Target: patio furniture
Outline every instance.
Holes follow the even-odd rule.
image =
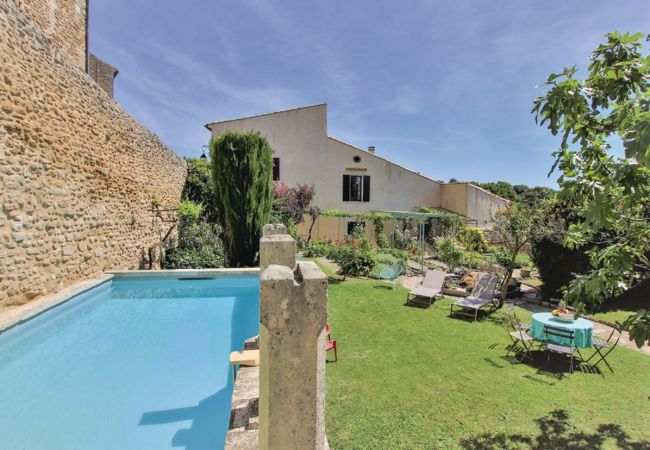
[[[575,335],[574,330],[547,325],[544,325],[545,341],[547,353],[547,361],[550,361],[550,354],[555,353],[564,355],[570,357],[570,372],[573,373],[574,361],[574,356],[577,351],[581,361],[583,360],[579,350],[575,345]],[[566,342],[566,345],[553,343],[556,341]]]
[[[393,290],[395,286],[395,281],[397,277],[401,274],[402,270],[402,266],[399,264],[396,264],[385,267],[379,274],[380,279],[387,281],[391,281],[392,285]]]
[[[334,362],[337,362],[338,359],[337,354],[337,349],[336,340],[331,340],[331,328],[329,323],[326,323],[325,332],[326,337],[325,350],[327,352],[331,350],[335,351],[334,352]]]
[[[522,353],[521,359],[519,359],[520,362],[527,358],[532,362],[533,359],[530,353],[534,340],[534,338],[528,335],[526,331],[516,315],[512,304],[511,303],[506,315],[506,323],[512,343],[509,347],[506,357],[512,352]]]
[[[438,270],[427,270],[427,271],[421,284],[410,291],[407,295],[406,303],[415,302],[422,302],[427,303],[430,307],[434,298],[441,294],[443,284],[445,277],[445,272]]]
[[[622,335],[622,331],[619,326],[614,326],[607,340],[597,336],[592,339],[592,343],[595,349],[594,353],[585,361],[588,362],[597,355],[599,356],[598,360],[591,366],[596,368],[600,362],[604,362],[613,374],[614,372],[612,368],[606,359],[607,355],[612,352],[617,345]]]
[[[325,344],[325,350],[326,352],[332,350],[334,351],[334,362],[337,362],[338,359],[337,354],[337,349],[336,340],[328,340]]]
[[[486,308],[490,312],[494,310],[498,307],[498,300],[495,301],[494,296],[498,282],[498,277],[488,273],[479,273],[471,294],[465,298],[454,302],[450,307],[450,316],[457,314],[472,317],[477,320],[479,310]],[[455,306],[457,309],[453,310]]]
[[[588,348],[592,346],[592,341],[593,323],[583,318],[579,318],[570,322],[565,322],[558,319],[550,313],[545,312],[543,313],[536,313],[532,315],[531,327],[528,333],[535,339],[541,341],[546,342],[547,338],[544,327],[549,326],[574,332],[574,343],[576,347],[584,348]],[[570,345],[569,340],[552,334],[551,342],[560,345]]]

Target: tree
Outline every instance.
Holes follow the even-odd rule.
[[[513,204],[511,207],[497,212],[493,218],[493,228],[492,232],[497,241],[503,245],[497,261],[507,270],[501,286],[499,308],[503,305],[506,298],[508,284],[514,270],[516,257],[524,246],[536,239],[540,239],[545,236],[551,236],[560,229],[559,224],[549,218],[545,212],[548,208],[543,206],[532,209],[522,204]]]
[[[202,158],[186,158],[188,169],[187,177],[182,194],[182,199],[202,204],[203,205],[202,218],[210,223],[215,223],[220,222],[218,215],[219,211],[214,192],[214,187],[211,172],[210,162],[206,159]]]
[[[283,182],[274,182],[274,201],[273,205],[274,215],[279,216],[286,225],[291,221],[295,225],[301,224],[315,195],[315,190],[314,185],[298,184],[292,188],[287,187]]]
[[[257,262],[261,229],[268,221],[273,200],[272,175],[273,162],[271,146],[263,135],[256,131],[241,132],[235,131],[227,131],[210,141],[210,148],[214,190],[217,202],[221,209],[221,220],[225,238],[225,246],[228,263],[231,267],[254,266]]]
[[[534,102],[533,112],[537,121],[548,127],[552,134],[561,136],[560,148],[554,152],[556,160],[551,172],[559,168],[560,198],[574,203],[582,220],[569,226],[564,245],[573,248],[589,243],[596,244],[589,251],[591,270],[574,278],[566,288],[564,299],[582,309],[587,303],[595,305],[630,288],[650,274],[650,227],[650,56],[643,52],[642,34],[622,34],[615,32],[606,35],[607,41],[593,52],[587,78],[579,81],[576,66],[549,76],[545,84],[547,91]],[[639,347],[650,339],[650,312],[642,312],[623,325],[629,326],[631,336]],[[611,144],[620,138],[625,154],[619,158]]]
[[[321,215],[322,213],[321,209],[317,206],[313,206],[308,208],[307,213],[310,217],[311,221],[309,228],[307,242],[309,244],[311,240],[312,236],[312,232],[314,227],[317,220]]]

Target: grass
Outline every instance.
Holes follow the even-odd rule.
[[[339,348],[339,362],[327,365],[327,433],[332,449],[563,448],[650,448],[650,382],[650,357],[619,346],[608,359],[617,372],[597,374],[578,371],[573,374],[564,373],[562,364],[552,365],[552,370],[541,370],[526,364],[518,364],[504,358],[508,338],[498,312],[476,323],[447,317],[451,300],[438,300],[430,310],[403,306],[407,291],[400,287],[393,290],[376,281],[350,279],[329,285],[329,321]],[[526,311],[518,310],[523,321],[530,317]]]
[[[633,314],[637,311],[623,310],[611,310],[611,311],[595,313],[589,315],[597,319],[600,319],[613,323],[619,322],[622,323]]]

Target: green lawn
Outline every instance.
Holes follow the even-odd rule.
[[[498,322],[500,312],[477,323],[447,317],[450,300],[439,300],[430,310],[404,306],[405,289],[390,290],[380,282],[349,279],[344,282],[331,282],[329,289],[329,321],[339,349],[339,362],[327,365],[327,433],[332,449],[418,449],[461,448],[492,449],[515,448],[650,448],[650,357],[619,347],[608,359],[617,372],[612,374],[604,368],[603,375],[580,372],[561,374],[561,364],[555,364],[555,369],[541,371],[526,364],[514,364],[504,358],[508,341],[504,325]],[[530,317],[525,311],[518,311],[525,321]]]
[[[600,319],[613,323],[619,322],[622,323],[633,314],[637,311],[621,310],[611,310],[613,311],[602,312],[591,314],[589,314],[595,318]]]

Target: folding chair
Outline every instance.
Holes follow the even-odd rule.
[[[334,354],[334,362],[338,362],[337,349],[336,340],[332,340],[331,337],[331,328],[329,323],[326,323],[325,334],[326,335],[325,350],[327,352],[331,350],[333,350]]]
[[[580,361],[584,361],[579,350],[575,345],[575,335],[573,330],[545,325],[544,326],[545,339],[546,349],[548,353],[547,358],[548,363],[550,360],[550,353],[562,354],[566,356],[570,357],[570,372],[573,373],[574,363],[574,354],[577,352],[580,358]],[[564,340],[569,342],[569,345],[557,344],[551,341],[551,337],[555,338],[559,340]]]
[[[520,353],[522,354],[521,359],[517,360],[522,363],[525,358],[533,362],[533,359],[530,353],[533,343],[536,340],[528,334],[527,330],[523,329],[522,326],[511,305],[509,309],[506,313],[506,324],[512,344],[508,347],[508,351],[506,357],[512,352]]]
[[[607,355],[612,352],[617,345],[622,335],[622,331],[619,326],[615,326],[607,339],[603,339],[597,336],[593,338],[592,343],[595,349],[594,353],[585,361],[588,362],[597,355],[599,355],[598,360],[591,366],[595,368],[601,361],[605,363],[612,373],[614,373],[614,371],[606,359]],[[615,333],[616,337],[614,338]]]

